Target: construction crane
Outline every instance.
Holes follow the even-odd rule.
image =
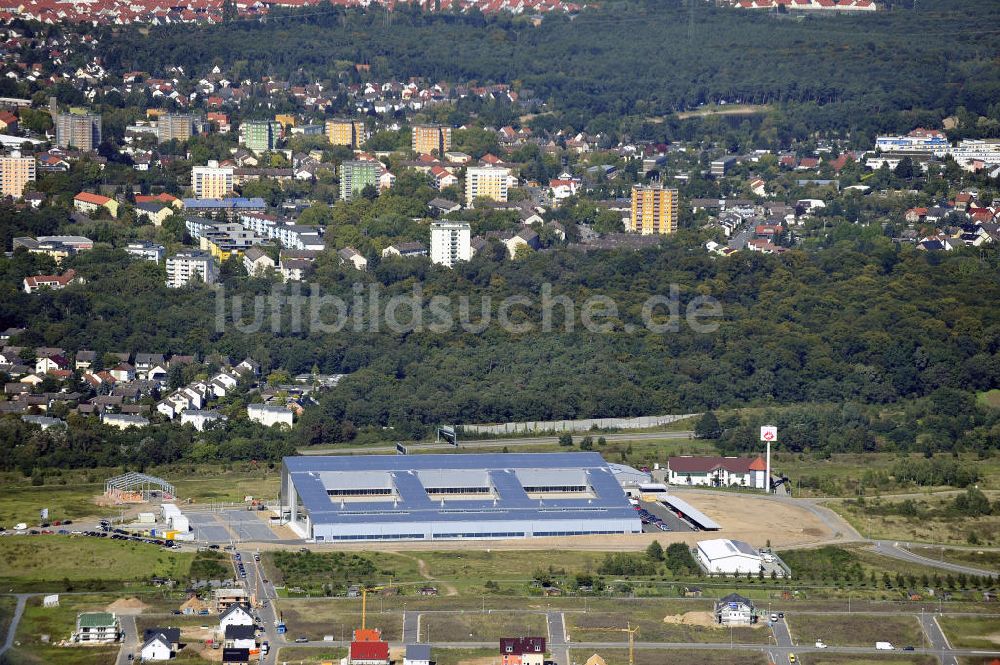
[[[624,632],[628,634],[629,654],[629,665],[635,665],[634,654],[634,636],[639,633],[639,628],[637,625],[634,629],[629,621],[626,628],[612,627],[578,627],[579,630],[609,631],[614,632]]]
[[[362,593],[362,608],[361,629],[362,631],[366,629],[366,603],[367,593],[370,591],[379,591],[385,589],[385,586],[376,586],[372,587],[362,587],[361,591]]]

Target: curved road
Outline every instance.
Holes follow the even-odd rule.
[[[874,543],[874,551],[882,555],[926,566],[933,567],[955,573],[979,576],[996,576],[998,571],[992,571],[935,559],[916,554],[905,548],[903,544],[896,541],[875,540],[870,542]]]

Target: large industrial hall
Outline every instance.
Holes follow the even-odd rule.
[[[303,537],[317,541],[499,539],[556,536],[642,533],[642,524],[609,466],[598,453],[573,453],[381,455],[363,456],[310,456],[286,457],[283,462],[280,496],[284,520]]]

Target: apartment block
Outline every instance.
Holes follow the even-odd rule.
[[[221,199],[231,196],[234,188],[234,167],[220,167],[217,161],[212,160],[205,166],[197,166],[192,168],[192,189],[196,199]]]
[[[340,198],[346,201],[350,201],[360,196],[365,187],[370,185],[378,189],[380,170],[379,162],[369,161],[347,161],[342,163],[338,169],[340,181]]]
[[[175,139],[182,142],[186,141],[193,135],[194,120],[193,116],[189,114],[163,114],[159,116],[157,123],[157,139],[159,143],[164,143]]]
[[[256,152],[267,152],[275,149],[282,130],[281,124],[276,121],[251,121],[243,123],[240,127],[240,139],[244,146],[249,150]]]
[[[217,280],[217,266],[213,257],[208,252],[194,251],[185,251],[168,258],[166,262],[167,286],[173,288],[180,288],[192,282],[195,277],[205,284],[214,284]]]
[[[66,148],[73,148],[83,151],[95,151],[102,141],[102,121],[100,116],[95,114],[77,114],[68,113],[57,115],[55,120],[56,142],[59,147]]]
[[[158,244],[147,241],[137,241],[126,244],[125,251],[130,255],[145,260],[157,263],[164,260],[166,250],[163,245]]]
[[[331,119],[326,121],[325,128],[325,133],[331,145],[345,146],[355,149],[364,144],[366,137],[364,124],[361,120],[339,119]]]
[[[476,198],[482,198],[505,203],[508,199],[508,183],[510,176],[509,169],[500,167],[486,166],[484,167],[471,167],[467,169],[465,177],[465,191],[466,205],[471,207]]]
[[[635,185],[632,190],[631,215],[629,222],[629,230],[646,235],[675,233],[677,229],[679,212],[679,197],[678,190],[655,185],[649,186]]]
[[[432,263],[452,267],[459,261],[468,261],[471,257],[471,226],[465,222],[440,221],[431,224],[430,254]]]
[[[34,157],[21,157],[18,152],[9,156],[0,157],[0,195],[17,199],[22,197],[26,184],[36,180],[36,163]]]
[[[418,154],[434,154],[440,157],[451,148],[452,132],[451,128],[438,125],[416,125],[412,127],[411,148]]]

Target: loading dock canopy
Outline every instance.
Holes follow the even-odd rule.
[[[690,521],[703,530],[720,530],[721,526],[713,520],[705,515],[699,510],[678,497],[673,495],[658,498],[662,503],[681,513]]]

